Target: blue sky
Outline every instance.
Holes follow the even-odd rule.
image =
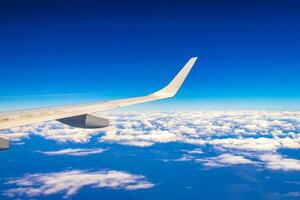
[[[107,2],[95,1],[29,1],[5,0],[0,2],[0,60],[1,72],[0,85],[1,89],[0,100],[0,110],[16,108],[81,102],[143,95],[156,90],[165,85],[191,56],[200,57],[196,65],[174,103],[179,108],[216,108],[300,109],[299,75],[300,25],[300,2],[295,0],[285,1],[148,1],[111,1]],[[171,103],[164,102],[144,106],[151,108],[163,107]]]

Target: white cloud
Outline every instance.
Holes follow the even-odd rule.
[[[30,135],[37,135],[42,137],[46,139],[53,140],[60,142],[86,143],[90,141],[91,137],[100,133],[100,129],[84,129],[76,128],[61,124],[61,123],[54,121],[42,123],[39,124],[26,126],[9,129],[3,131],[3,135],[13,140],[18,141],[22,139],[26,139],[30,137]]]
[[[180,158],[173,160],[174,161],[180,161],[178,162],[185,161],[192,161],[196,158],[195,157],[187,154],[182,155]]]
[[[207,141],[207,143],[216,146],[220,146],[224,148],[230,149],[234,149],[252,151],[274,151],[281,147],[281,146],[280,142],[275,139],[269,138],[262,137],[258,138],[232,138],[218,139],[214,139]]]
[[[160,143],[167,143],[176,142],[195,146],[200,150],[197,152],[185,152],[181,160],[195,160],[190,157],[203,157],[205,153],[201,154],[205,147],[211,147],[219,154],[233,153],[236,156],[245,156],[245,153],[252,153],[258,160],[260,155],[275,155],[279,149],[300,149],[300,112],[283,112],[261,111],[177,111],[173,112],[118,112],[104,113],[105,117],[109,118],[111,122],[111,126],[107,128],[99,130],[94,130],[74,128],[55,122],[47,122],[42,124],[6,130],[3,134],[18,140],[29,137],[32,135],[38,135],[47,139],[54,140],[61,142],[69,142],[84,143],[89,142],[93,136],[97,136],[99,142],[106,143],[114,143],[122,145],[127,145],[139,147],[148,147]],[[261,162],[267,162],[262,159]]]
[[[300,160],[288,158],[285,158],[280,155],[276,154],[263,154],[259,156],[260,160],[262,160],[264,163],[266,168],[273,170],[278,170],[291,171],[295,170],[299,171],[300,169]]]
[[[258,162],[253,161],[242,156],[225,153],[215,157],[211,157],[205,158],[195,159],[195,161],[204,165],[204,166],[211,167],[220,167],[233,165],[250,164],[255,164]]]
[[[275,151],[280,148],[300,148],[300,138],[299,134],[300,130],[299,112],[268,112],[246,111],[230,111],[224,112],[212,111],[206,112],[202,111],[184,112],[164,113],[160,112],[140,113],[133,112],[129,113],[115,113],[111,116],[112,120],[112,126],[105,131],[103,136],[98,140],[101,142],[106,142],[123,144],[144,147],[158,143],[179,142],[201,146],[207,144],[219,147],[253,151]]]
[[[190,150],[183,150],[183,152],[185,152],[189,154],[203,154],[204,153],[201,149],[197,148],[196,149]]]
[[[13,132],[15,133],[3,134],[5,133],[1,134],[0,133],[0,137],[3,137],[9,139],[10,141],[14,141],[16,142],[20,141],[25,138],[29,138],[29,133],[25,132]]]
[[[98,148],[90,149],[74,148],[76,149],[69,148],[67,149],[66,149],[55,151],[36,151],[36,152],[52,156],[55,155],[62,155],[79,156],[85,156],[93,154],[98,154],[102,153],[106,151],[106,149]]]
[[[117,171],[98,171],[94,172],[78,170],[73,170],[67,171],[53,173],[35,174],[28,174],[20,178],[14,179],[7,182],[7,184],[15,185],[16,188],[9,189],[4,192],[4,195],[11,197],[20,197],[25,196],[29,197],[44,196],[60,193],[66,198],[76,194],[79,190],[83,187],[89,186],[95,188],[103,188],[116,189],[131,190],[146,189],[150,188],[154,186],[154,184],[146,181],[144,176],[140,175],[136,175],[125,172]]]
[[[157,143],[179,142],[197,145],[203,145],[207,144],[219,146],[223,146],[226,148],[243,149],[257,151],[275,151],[279,148],[300,148],[300,112],[286,112],[230,111],[180,111],[175,112],[149,112],[145,113],[133,112],[121,112],[105,113],[104,115],[111,120],[111,127],[104,129],[87,129],[73,128],[54,121],[43,123],[38,125],[28,126],[6,130],[3,134],[15,139],[26,138],[33,134],[41,136],[47,139],[55,140],[61,142],[69,142],[84,143],[89,142],[92,136],[103,133],[99,140],[101,142],[117,143],[122,144],[143,147],[151,146]]]

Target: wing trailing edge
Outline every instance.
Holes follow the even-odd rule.
[[[53,120],[57,120],[63,123],[68,124],[73,124],[81,125],[82,121],[88,119],[81,116],[88,116],[88,114],[92,115],[96,112],[127,106],[137,104],[153,101],[161,99],[170,98],[174,96],[180,88],[190,71],[196,61],[197,57],[193,57],[188,61],[180,71],[168,85],[162,89],[146,96],[124,99],[103,102],[99,102],[90,104],[86,104],[66,106],[47,108],[33,109],[24,111],[14,111],[10,112],[0,113],[0,130],[14,127],[32,124],[47,121]],[[4,147],[7,144],[5,140],[0,140]],[[93,123],[101,124],[103,121],[95,122],[95,119],[93,117]],[[77,123],[72,120],[80,119],[81,121]]]

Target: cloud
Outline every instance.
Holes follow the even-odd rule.
[[[261,138],[232,138],[218,139],[214,139],[206,142],[209,144],[219,147],[221,147],[229,149],[233,149],[251,151],[274,151],[278,149],[282,146],[280,142],[275,139],[271,138],[259,137]]]
[[[206,152],[204,150],[208,147],[214,150],[217,156],[224,155],[240,156],[247,160],[255,158],[256,162],[270,162],[264,155],[277,155],[283,159],[287,159],[276,153],[281,149],[300,149],[300,112],[251,111],[176,111],[172,112],[119,112],[103,113],[104,116],[110,119],[111,123],[110,127],[103,129],[94,130],[74,128],[55,122],[48,122],[37,125],[5,130],[3,134],[19,140],[28,138],[32,135],[37,135],[47,139],[63,142],[88,143],[92,137],[98,137],[98,141],[102,143],[111,143],[146,148],[156,144],[175,143],[180,143],[195,146],[197,150],[189,152],[184,152],[178,160],[184,161],[185,160],[194,161],[197,159],[210,159],[202,162],[208,164],[214,162],[213,158],[203,158]],[[229,157],[220,157],[221,161],[228,164],[230,160]],[[265,165],[267,169],[276,169],[268,165]],[[251,157],[245,155],[251,153]],[[236,156],[234,161],[239,160]],[[253,161],[252,164],[258,164]]]
[[[284,183],[293,184],[300,185],[300,182],[298,181],[287,181]]]
[[[55,121],[49,121],[51,122],[46,122],[34,125],[13,128],[11,129],[4,130],[2,135],[4,135],[9,138],[13,140],[17,140],[17,141],[26,139],[30,137],[32,135],[37,135],[50,140],[54,140],[58,142],[68,142],[81,143],[85,143],[89,142],[92,137],[92,136],[96,135],[100,133],[100,129],[83,129],[71,127],[60,123]]]
[[[136,175],[125,172],[119,171],[96,171],[96,172],[77,170],[70,170],[72,171],[67,171],[51,173],[37,174],[28,174],[20,178],[14,179],[7,182],[6,184],[15,185],[16,188],[9,189],[4,192],[4,195],[12,198],[25,196],[30,197],[42,196],[46,196],[54,194],[63,194],[64,199],[76,194],[82,187],[89,186],[95,188],[103,188],[116,189],[131,190],[146,189],[150,188],[154,186],[154,184],[146,181],[144,176],[140,175]]]
[[[300,192],[290,192],[282,196],[286,197],[290,197],[295,198],[300,196]]]
[[[25,132],[13,132],[15,133],[3,134],[5,133],[1,134],[0,133],[0,137],[3,137],[9,139],[10,141],[14,141],[17,142],[23,140],[21,139],[29,138],[29,133]]]
[[[256,164],[257,162],[251,160],[246,158],[243,156],[234,155],[226,153],[215,157],[211,157],[198,159],[195,159],[196,162],[201,163],[205,166],[210,167],[220,167],[233,165],[252,164]]]
[[[185,161],[194,161],[195,159],[195,157],[191,155],[185,154],[180,157],[180,158],[172,160],[173,161],[180,161],[178,162]],[[166,161],[168,161],[167,159]]]
[[[147,147],[159,143],[179,142],[201,146],[206,145],[212,145],[220,147],[253,151],[275,151],[280,148],[300,148],[300,112],[296,112],[234,111],[178,111],[174,112],[121,112],[103,113],[108,118],[110,118],[111,124],[110,128],[100,129],[83,129],[66,126],[58,122],[46,122],[41,124],[5,130],[3,134],[9,137],[21,139],[30,137],[32,135],[38,135],[44,138],[58,141],[59,142],[68,142],[85,143],[89,142],[92,137],[101,134],[99,138],[100,142],[114,143],[142,147]]]
[[[98,141],[105,142],[144,147],[150,146],[159,143],[179,142],[201,146],[208,145],[230,149],[235,149],[253,151],[275,151],[280,148],[300,148],[300,135],[299,137],[300,127],[299,112],[269,112],[247,111],[227,111],[223,112],[215,111],[191,111],[187,112],[161,112],[139,113],[134,112],[116,113],[109,116],[112,120],[111,127],[104,131],[104,135]]]
[[[37,151],[35,152],[41,153],[47,155],[53,156],[54,155],[62,155],[79,156],[85,156],[93,154],[98,154],[102,153],[106,151],[106,149],[98,148],[90,149],[74,148],[76,149],[69,148],[67,149],[66,149],[55,151]]]
[[[264,154],[259,156],[260,160],[264,161],[265,167],[272,170],[277,170],[292,171],[296,170],[299,171],[300,169],[300,160],[288,158],[285,158],[280,155],[276,154]]]
[[[184,154],[179,158],[172,161],[190,161],[194,162],[199,163],[207,167],[224,167],[234,165],[250,164],[258,167],[272,170],[293,171],[300,171],[300,160],[297,159],[287,158],[275,152],[273,153],[258,153],[236,152],[235,150],[235,154],[229,153],[224,153],[217,156],[211,157],[203,157],[201,153],[200,155],[194,154]],[[286,182],[289,183],[299,184],[299,182]],[[239,153],[241,155],[235,155]],[[185,152],[190,152],[189,150]]]
[[[199,148],[195,148],[197,149],[189,150],[182,150],[182,151],[187,153],[188,154],[203,154],[204,152]]]

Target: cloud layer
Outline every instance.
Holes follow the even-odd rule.
[[[60,193],[64,194],[64,198],[66,198],[76,194],[81,188],[87,186],[91,186],[94,188],[103,188],[116,189],[131,190],[146,189],[150,188],[154,186],[154,184],[147,181],[144,176],[131,174],[126,172],[109,170],[111,171],[96,171],[96,172],[77,170],[70,170],[72,171],[67,171],[52,173],[28,174],[23,177],[14,179],[7,182],[6,184],[14,185],[17,187],[5,191],[4,195],[10,197],[23,197],[21,196],[34,197],[43,195],[45,196]]]
[[[98,137],[99,143],[114,143],[122,145],[127,145],[139,147],[149,147],[158,143],[168,143],[175,142],[195,146],[195,150],[190,152],[183,152],[182,157],[176,160],[188,160],[200,163],[207,167],[218,167],[232,165],[250,164],[273,170],[300,170],[298,160],[279,154],[278,151],[282,149],[300,149],[300,112],[282,112],[260,111],[177,111],[175,112],[120,112],[104,113],[111,120],[111,126],[105,129],[97,130],[93,130],[74,128],[63,125],[57,122],[49,122],[37,125],[6,130],[3,134],[15,141],[28,138],[32,135],[38,135],[51,140],[55,140],[61,142],[88,143],[93,136]],[[217,155],[212,157],[205,156],[205,147],[212,147]],[[72,154],[73,150],[70,149],[57,152],[47,152],[48,155],[53,154]],[[73,154],[84,154],[84,152],[73,152]]]
[[[268,112],[246,111],[235,111],[219,112],[215,111],[207,112],[194,112],[138,113],[118,113],[112,116],[112,125],[99,140],[102,142],[109,142],[143,147],[152,145],[156,143],[178,142],[197,145],[212,145],[218,147],[247,150],[252,151],[275,151],[280,148],[300,148],[300,113],[296,112]]]
[[[2,131],[0,135],[3,135],[7,137],[12,141],[19,141],[25,138],[29,138],[31,134],[32,135],[37,135],[42,137],[46,139],[53,140],[60,142],[68,142],[81,143],[85,143],[89,142],[92,137],[93,136],[99,134],[99,130],[95,129],[84,129],[76,128],[61,124],[61,123],[55,121],[52,121],[48,122],[38,124],[20,127],[13,128]]]

